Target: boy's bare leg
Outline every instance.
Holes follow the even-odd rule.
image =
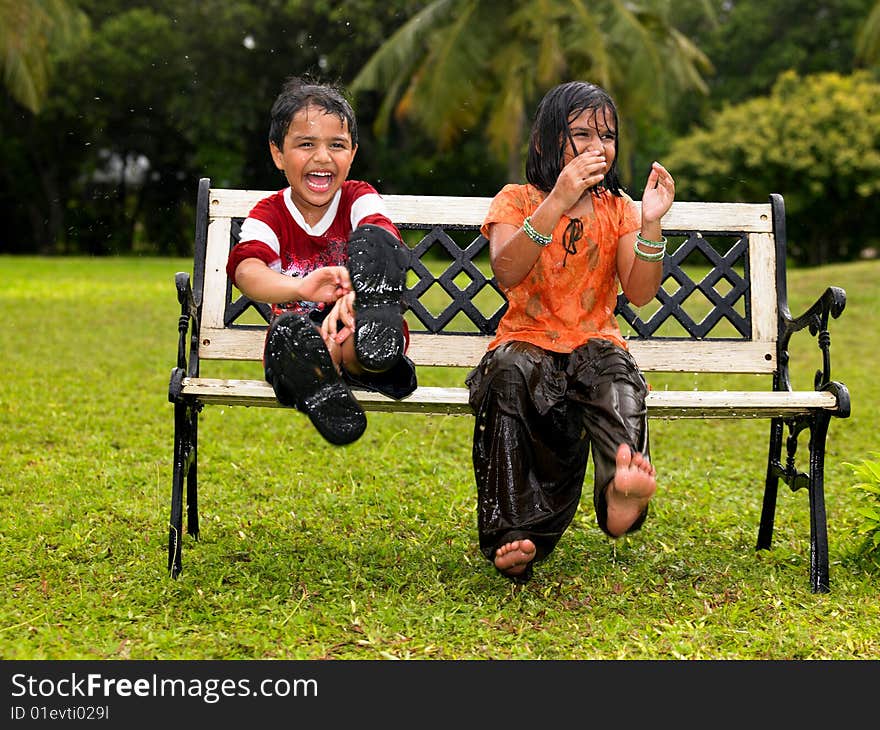
[[[349,337],[341,344],[326,336],[324,340],[336,368],[340,373],[342,365],[350,374],[359,375],[363,371],[354,353],[353,337]]]
[[[627,444],[621,444],[616,455],[616,474],[606,489],[607,515],[607,530],[616,537],[624,534],[642,513],[656,491],[656,471],[652,464],[641,453],[633,452]]]
[[[530,539],[525,538],[512,541],[501,546],[496,550],[494,564],[497,569],[508,576],[516,576],[522,574],[526,569],[528,565],[536,556],[536,547]]]

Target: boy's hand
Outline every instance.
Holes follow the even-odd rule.
[[[354,300],[354,292],[350,292],[338,299],[331,310],[324,319],[321,326],[321,334],[325,341],[331,341],[341,344],[354,332],[355,322],[355,317],[353,304]],[[343,327],[339,329],[339,322],[343,323]]]
[[[299,298],[306,301],[333,303],[352,291],[349,273],[345,266],[327,266],[315,270],[300,279],[299,283],[301,295]]]

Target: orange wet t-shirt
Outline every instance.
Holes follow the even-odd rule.
[[[640,229],[640,215],[632,199],[625,195],[618,197],[605,190],[601,195],[593,197],[593,214],[582,217],[583,237],[576,243],[577,253],[566,256],[562,241],[570,217],[563,216],[552,232],[552,242],[544,248],[528,275],[517,285],[505,291],[509,306],[488,349],[493,349],[504,342],[512,340],[528,342],[551,351],[568,353],[595,337],[610,340],[623,348],[627,347],[614,314],[619,286],[617,275],[616,260],[619,237]],[[531,215],[546,196],[532,185],[508,184],[494,197],[481,228],[482,235],[487,236],[492,223],[504,223],[520,227],[526,216]]]

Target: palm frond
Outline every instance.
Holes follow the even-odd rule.
[[[35,114],[39,112],[48,91],[53,57],[62,55],[67,50],[75,46],[88,32],[88,21],[83,13],[63,0],[0,0],[0,61],[2,68],[4,84],[12,97]]]
[[[519,44],[508,44],[496,56],[493,63],[493,76],[496,80],[496,92],[490,106],[485,131],[492,154],[500,161],[510,160],[511,156],[521,156],[521,148],[527,133],[527,109],[531,108],[538,93],[538,89],[533,62],[525,47]]]
[[[427,53],[429,46],[425,39],[436,33],[439,28],[447,24],[460,0],[434,0],[415,15],[389,37],[369,60],[349,85],[349,90],[353,93],[368,90],[385,89],[394,84],[394,80],[407,77]]]
[[[618,57],[625,59],[625,70],[626,85],[637,96],[652,97],[663,97],[663,61],[650,27],[660,28],[666,25],[665,21],[650,9],[640,6],[635,6],[621,0],[612,0],[613,17],[612,22],[614,29],[609,35],[617,47],[614,51]]]
[[[670,46],[670,69],[674,77],[678,88],[684,90],[696,90],[703,94],[709,94],[709,88],[703,76],[704,73],[714,73],[714,67],[710,59],[688,38],[675,28],[670,28],[668,37]]]
[[[599,84],[613,94],[624,117],[665,115],[673,91],[707,89],[701,74],[712,69],[709,59],[669,23],[671,0],[610,0],[601,4],[583,0],[511,0],[504,4],[494,0],[434,0],[403,26],[379,49],[349,86],[350,90],[376,89],[383,95],[376,129],[386,128],[392,114],[416,121],[442,148],[454,142],[465,129],[480,127],[488,139],[492,153],[512,168],[526,135],[526,110],[534,107],[542,93],[561,81],[579,78]]]
[[[437,138],[441,147],[446,146],[459,137],[463,129],[475,126],[480,121],[487,98],[485,90],[493,87],[489,71],[494,46],[485,39],[492,37],[491,29],[499,20],[498,5],[471,0],[459,7],[456,19],[445,28],[435,33],[431,48],[418,70],[418,82],[410,87],[411,94],[407,101],[410,115],[417,117],[426,130]]]
[[[601,19],[581,0],[572,3],[572,23],[580,35],[578,45],[571,50],[572,68],[579,77],[606,88],[611,88],[612,69],[614,65],[608,45],[608,40],[601,27]]]
[[[880,61],[880,1],[878,1],[869,14],[864,24],[858,33],[856,40],[856,50],[857,58],[868,65],[877,65]]]

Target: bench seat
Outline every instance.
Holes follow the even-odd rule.
[[[839,401],[834,393],[823,391],[778,392],[770,391],[674,391],[663,390],[649,392],[647,403],[650,418],[775,418],[807,413],[815,408],[836,412]],[[468,392],[465,388],[420,386],[414,393],[402,400],[397,401],[378,393],[354,389],[353,393],[366,411],[430,414],[471,414],[468,398]],[[270,385],[265,381],[205,378],[183,378],[181,395],[195,398],[206,404],[219,404],[236,406],[281,407]]]

